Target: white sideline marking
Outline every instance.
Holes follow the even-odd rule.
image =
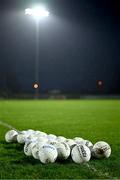
[[[16,128],[9,124],[5,122],[0,120],[0,125],[1,125],[10,129],[12,129],[18,132],[20,132],[20,131],[16,129]]]
[[[108,174],[110,173],[104,173],[101,171],[96,169],[93,165],[89,165],[88,163],[85,164],[86,166],[89,170],[95,172],[93,173],[97,173],[98,176],[101,177],[105,176],[106,178],[111,179],[117,179],[114,177],[112,177]]]

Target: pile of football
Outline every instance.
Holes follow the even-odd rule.
[[[97,158],[99,159],[104,158],[108,158],[111,154],[111,148],[107,142],[101,141],[98,142],[93,145],[89,140],[84,140],[84,139],[80,137],[76,137],[72,139],[68,139],[62,136],[57,136],[53,134],[46,134],[45,132],[39,131],[35,131],[31,129],[24,131],[9,130],[5,135],[5,141],[9,143],[16,142],[24,145],[24,154],[27,156],[34,156],[32,157],[41,161],[39,162],[46,163],[54,163],[57,159],[64,160],[68,159],[70,156],[74,162],[80,164],[87,162],[91,159],[91,157]]]

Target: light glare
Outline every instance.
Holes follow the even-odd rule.
[[[28,15],[32,15],[32,9],[27,8],[26,10],[25,8],[25,14]]]
[[[44,17],[48,17],[49,16],[49,12],[45,9],[41,7],[36,7],[32,9],[29,8],[25,9],[25,13],[26,15],[30,15],[36,18],[37,19]]]

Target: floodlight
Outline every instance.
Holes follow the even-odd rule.
[[[49,15],[49,13],[45,8],[41,7],[34,7],[36,8],[31,8],[33,9],[29,8],[25,9],[25,13],[26,15],[30,15],[36,18],[37,19],[39,19],[43,17],[48,17]]]
[[[36,28],[36,51],[35,66],[35,81],[38,82],[39,82],[39,18],[41,21],[41,19],[49,16],[49,13],[44,7],[40,6],[36,6],[38,7],[30,8],[25,9],[25,15],[27,15],[35,18]],[[38,99],[39,97],[39,93],[40,85],[38,83],[34,83],[33,86],[33,87],[35,90],[35,98]]]

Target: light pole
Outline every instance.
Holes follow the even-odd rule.
[[[39,97],[39,20],[41,19],[49,16],[49,13],[45,8],[41,7],[36,7],[34,8],[29,8],[25,9],[25,14],[28,15],[32,16],[35,20],[36,22],[36,51],[35,66],[35,82],[33,88],[34,86],[35,92],[35,98],[38,99]]]

